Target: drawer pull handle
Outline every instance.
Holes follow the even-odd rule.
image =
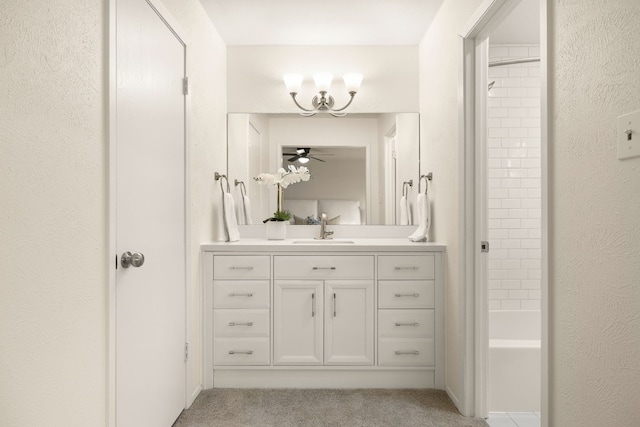
[[[416,322],[412,323],[404,323],[396,322],[395,325],[396,327],[407,326],[418,327],[419,325],[420,324]]]
[[[315,267],[315,266],[311,269],[316,270],[336,270],[336,267],[332,266],[333,267]]]
[[[312,304],[312,317],[315,317],[316,306],[315,297],[315,292],[311,294]]]
[[[231,266],[230,269],[233,270],[245,270],[249,271],[253,270],[254,267],[252,266]]]
[[[416,266],[404,267],[400,266],[397,266],[396,265],[395,270],[410,270],[414,271],[419,269],[420,268]]]
[[[252,297],[253,295],[253,293],[231,293],[227,296],[232,297]]]
[[[414,355],[416,356],[420,354],[419,351],[395,351],[395,355]]]
[[[253,322],[230,322],[229,321],[228,326],[232,327],[235,326],[253,326]]]
[[[419,294],[417,293],[409,294],[405,294],[395,293],[395,297],[419,297]]]
[[[253,354],[253,351],[249,350],[250,351],[235,351],[233,350],[228,352],[229,355],[234,355],[238,354],[251,355]]]
[[[337,300],[336,293],[333,293],[333,317],[336,317],[336,310]]]

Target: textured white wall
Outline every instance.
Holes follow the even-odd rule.
[[[54,8],[48,1],[3,1],[0,17],[0,166],[0,284],[0,422],[7,426],[30,426],[105,425],[106,415],[107,381],[107,270],[113,260],[108,251],[108,133],[108,2],[96,0],[57,2]],[[215,237],[215,202],[212,198],[212,171],[225,169],[225,49],[197,0],[163,1],[193,41],[189,67],[194,81],[190,127],[192,146],[192,264],[194,308],[193,337],[199,337],[201,319],[199,295],[198,243]],[[199,358],[198,343],[191,354]],[[200,371],[190,373],[199,382]]]
[[[551,82],[549,163],[550,327],[550,426],[636,426],[640,417],[638,398],[640,394],[640,158],[621,161],[616,159],[616,116],[640,109],[640,3],[636,0],[607,0],[598,2],[580,1],[548,1],[551,19],[549,24]]]
[[[294,104],[283,83],[282,76],[287,73],[295,72],[302,73],[306,78],[297,97],[301,104],[309,109],[311,100],[316,93],[312,77],[313,73],[324,71],[330,72],[335,76],[330,92],[336,99],[336,106],[343,106],[349,98],[341,76],[347,72],[361,72],[364,76],[362,86],[348,111],[355,113],[401,112],[416,112],[418,108],[418,52],[416,46],[229,46],[227,58],[228,72],[228,112],[296,113],[300,111]]]
[[[103,1],[61,2],[53,7],[46,1],[3,0],[0,18],[0,100],[0,253],[0,423],[7,426],[30,425],[103,425],[106,413],[107,319],[107,157],[107,16]]]
[[[432,24],[419,46],[420,80],[421,148],[421,171],[432,171],[434,175],[431,188],[432,214],[431,236],[433,240],[447,244],[445,293],[446,299],[446,350],[447,354],[446,383],[452,393],[459,398],[463,392],[462,373],[459,369],[464,349],[459,346],[459,295],[458,198],[458,170],[459,166],[458,155],[458,78],[462,55],[461,40],[458,34],[482,0],[445,0]]]

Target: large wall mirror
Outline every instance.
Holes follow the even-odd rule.
[[[250,202],[248,223],[259,224],[265,219],[271,217],[277,206],[277,188],[262,186],[253,179],[261,173],[274,173],[281,167],[287,169],[289,165],[307,167],[311,175],[311,180],[290,185],[284,192],[284,208],[292,213],[291,224],[313,224],[322,212],[326,212],[329,222],[335,225],[374,224],[401,225],[400,200],[404,193],[410,201],[415,198],[420,172],[419,157],[419,115],[415,113],[353,114],[338,118],[322,115],[311,117],[289,114],[248,114],[234,113],[228,115],[228,176],[238,204],[242,203],[242,195],[246,195]]]

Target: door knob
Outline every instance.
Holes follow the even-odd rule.
[[[133,254],[128,251],[122,254],[121,260],[121,264],[123,268],[128,268],[129,266],[138,267],[143,266],[145,258],[143,254],[139,252]]]

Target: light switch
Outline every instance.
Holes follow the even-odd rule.
[[[618,159],[621,160],[640,156],[640,110],[635,112],[619,116],[617,122],[617,136],[616,134],[618,149]]]

